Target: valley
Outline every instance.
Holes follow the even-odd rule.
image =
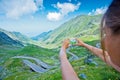
[[[102,15],[89,16],[87,15],[80,15],[70,20],[63,24],[59,27],[54,30],[47,32],[45,32],[37,36],[30,38],[18,32],[11,32],[1,29],[0,30],[0,80],[62,80],[61,69],[60,71],[59,51],[63,40],[67,38],[79,38],[83,40],[85,42],[91,45],[98,47],[100,47],[100,26],[100,22]],[[71,46],[73,47],[68,48],[67,53],[68,58],[70,62],[74,68],[78,76],[81,80],[120,80],[120,73],[115,70],[111,67],[107,65],[97,57],[92,54],[91,52],[86,49],[82,47],[75,46]]]

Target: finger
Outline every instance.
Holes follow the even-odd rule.
[[[65,39],[69,41],[70,39],[69,38]]]
[[[66,39],[63,40],[66,41],[70,39],[68,38]]]
[[[79,41],[79,39],[77,38],[75,38],[78,43]]]
[[[79,44],[75,44],[72,46],[79,46]]]
[[[74,38],[78,41],[80,40],[78,38]]]
[[[65,39],[63,42],[63,44],[69,44],[69,39]]]
[[[69,41],[69,38],[68,38],[64,41],[69,43],[70,39]]]

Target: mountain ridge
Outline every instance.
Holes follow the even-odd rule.
[[[3,29],[4,29],[0,28],[0,39],[1,41],[0,44],[2,44],[2,45],[7,45],[8,44],[8,45],[14,45],[15,46],[16,45],[16,46],[19,45],[19,46],[24,46],[30,43],[31,39],[24,35],[19,32],[11,32]],[[16,44],[17,44],[17,45]]]
[[[14,40],[6,34],[4,32],[0,32],[0,45],[7,45],[18,46],[22,47],[23,45],[20,41],[16,40]]]
[[[36,40],[40,40],[45,36],[51,32],[53,31],[51,30],[47,32],[44,32],[36,36],[32,37],[31,38],[31,39]]]
[[[96,15],[92,16],[86,15],[80,15],[76,17],[71,19],[71,20],[68,21],[64,23],[60,26],[44,36],[45,37],[41,37],[40,42],[45,44],[46,45],[54,45],[54,47],[56,47],[60,45],[64,39],[69,38],[74,38],[72,37],[79,38],[85,36],[99,36],[100,31],[100,27],[98,26],[100,26],[100,22],[102,17],[102,15]]]

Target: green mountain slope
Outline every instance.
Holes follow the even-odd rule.
[[[32,40],[28,37],[19,32],[12,32],[12,33],[16,38],[17,36],[17,39],[25,44],[33,43],[32,42]]]
[[[0,49],[0,61],[1,59],[0,67],[0,71],[1,71],[0,75],[0,79],[7,80],[62,80],[62,74],[60,68],[59,60],[58,55],[59,57],[58,51],[51,50],[49,49],[45,49],[37,46],[31,45],[23,48],[15,49],[14,50],[14,46],[11,50],[6,49],[2,51]],[[72,61],[71,63],[76,72],[78,76],[81,80],[118,80],[120,79],[119,74],[120,76],[120,73],[119,73],[115,70],[109,66],[108,66],[102,61],[96,57],[92,58],[98,65],[92,64],[87,64],[83,62],[86,60],[86,56],[89,55],[90,52],[84,48],[82,47],[76,47],[71,49],[71,52],[74,52],[78,57],[79,55],[79,59],[77,60]],[[44,62],[52,66],[56,64],[56,67],[51,69],[48,71],[44,73],[38,73],[31,70],[30,67],[26,66],[23,62],[24,59],[11,58],[15,56],[22,56],[33,57],[43,61]],[[90,42],[86,42],[92,45],[96,45],[94,44],[98,42],[97,41],[94,41]],[[85,74],[86,75],[86,79],[84,79],[81,75],[81,74]],[[36,64],[38,64],[35,61],[31,60],[30,61],[32,62]],[[71,55],[68,55],[68,59],[70,56]]]
[[[2,32],[9,36],[11,38],[15,40],[19,40],[18,39],[13,33],[0,28],[0,32]]]
[[[0,28],[0,32],[5,34],[7,36],[15,41],[21,42],[21,44],[25,45],[29,44],[33,44],[34,41],[28,37],[24,35],[19,32],[11,32]],[[5,39],[3,40],[8,40],[6,39]],[[1,35],[2,37],[2,34]]]
[[[40,47],[33,45],[29,45],[22,47],[10,46],[12,45],[5,47],[7,46],[1,46],[0,44],[0,80],[62,80],[62,74],[60,68],[59,53],[59,49],[61,48],[52,49],[48,49]],[[44,47],[44,46],[48,48],[53,48],[57,47],[62,43],[61,41],[66,38],[76,37],[81,38],[87,43],[94,46],[99,42],[98,38],[99,32],[99,24],[101,17],[101,15],[96,15],[98,16],[79,16],[69,21],[62,25],[58,28],[49,33],[44,37],[44,35],[41,37],[40,38],[41,42],[31,41],[32,44],[41,45]],[[78,59],[70,61],[75,71],[80,79],[81,80],[120,80],[120,73],[115,70],[109,66],[108,66],[102,61],[98,58],[92,55],[92,59],[87,57],[91,56],[91,52],[86,49],[87,48],[75,46],[73,47],[71,47],[69,51],[78,57]],[[37,65],[42,68],[47,69],[39,64],[43,64],[42,63],[38,64],[39,60],[38,62],[34,60],[32,58],[40,60],[48,65],[53,66],[53,68],[50,68],[47,72],[41,73],[36,72],[31,68],[24,63],[25,59],[26,60],[34,64],[35,65]],[[2,31],[0,32],[10,38],[8,38],[9,43],[12,43],[13,38],[15,40],[25,41],[28,42],[29,39],[26,39],[26,37],[17,32],[12,33],[4,30],[0,30]],[[24,58],[14,58],[17,56],[28,57],[32,59]],[[69,61],[72,57],[74,57],[69,54],[67,54]],[[2,43],[6,44],[3,42],[2,42]],[[3,40],[4,41],[7,39]]]
[[[51,32],[53,31],[51,29],[50,31],[41,33],[41,34],[31,38],[31,39],[35,40],[39,40],[38,41],[43,39],[43,37],[44,37]]]
[[[100,22],[102,15],[89,16],[87,15],[80,15],[82,16],[78,16],[74,18],[63,24],[62,25],[51,32],[44,37],[43,38],[41,41],[45,43],[45,44],[52,45],[55,47],[59,45],[65,38],[70,38],[75,37],[80,38],[78,37],[93,36],[99,36],[99,30]]]
[[[43,48],[33,45],[28,45],[30,46],[25,46],[24,48],[20,48],[12,47],[12,45],[9,49],[5,47],[0,47],[0,62],[1,60],[0,65],[0,79],[2,79],[7,80],[7,79],[11,80],[15,80],[15,77],[18,76],[19,78],[19,79],[17,78],[17,80],[22,80],[24,77],[24,80],[26,80],[30,77],[34,77],[36,76],[34,75],[39,76],[43,74],[37,73],[35,72],[30,69],[30,67],[26,66],[23,62],[23,60],[28,60],[35,64],[37,64],[34,60],[26,59],[22,58],[24,59],[20,58],[21,59],[15,58],[11,58],[15,56],[19,56],[32,57],[38,59],[52,66],[54,66],[56,62],[57,63],[59,62],[58,57],[58,55],[56,51]],[[54,55],[54,59],[53,57]],[[1,69],[2,67],[2,71]],[[35,80],[34,78],[33,80]]]
[[[14,40],[8,36],[8,35],[3,32],[0,32],[0,46],[6,45],[17,46],[21,46],[22,47],[23,46],[21,42],[17,40]]]
[[[23,43],[20,41],[19,40],[13,33],[12,35],[12,32],[7,31],[0,28],[0,46],[3,46],[1,47],[9,45],[7,46],[23,46]]]

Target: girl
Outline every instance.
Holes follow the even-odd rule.
[[[118,71],[120,72],[120,49],[119,51],[120,47],[120,0],[113,0],[113,1],[104,15],[101,22],[101,45],[102,49],[98,49],[98,48],[92,46],[85,43],[79,39],[76,39],[78,43],[77,45],[80,46],[84,47],[88,49],[94,54],[96,55],[104,61],[109,65],[110,65]],[[69,46],[69,39],[66,39],[63,43],[63,44],[60,51],[60,56],[61,68],[62,72],[63,80],[79,80],[79,79],[73,69],[67,58],[66,54],[66,50]]]

